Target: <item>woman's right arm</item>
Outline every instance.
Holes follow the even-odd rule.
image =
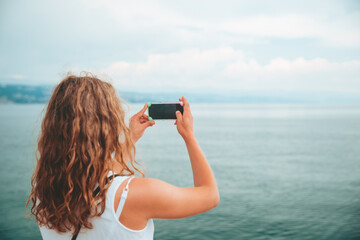
[[[177,187],[157,179],[145,178],[135,178],[131,183],[132,187],[128,197],[132,199],[130,204],[135,208],[131,208],[138,214],[148,219],[151,218],[181,218],[199,214],[217,206],[219,202],[219,193],[213,173],[209,164],[198,144],[193,131],[193,118],[187,101],[184,97],[180,99],[184,102],[184,109],[183,114],[177,112],[177,118],[176,123],[178,131],[184,140],[189,154],[193,173],[194,187],[186,188]]]

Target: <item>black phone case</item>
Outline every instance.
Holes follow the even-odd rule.
[[[181,111],[179,112],[183,113],[183,106],[179,103],[148,103],[148,112],[149,120],[159,120],[172,119],[176,119],[176,111]]]

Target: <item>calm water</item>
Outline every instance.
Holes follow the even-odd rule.
[[[200,144],[215,172],[221,195],[221,202],[217,208],[200,215],[180,220],[155,220],[155,239],[360,239],[360,106],[312,106],[290,105],[219,105],[193,104],[192,108],[195,121],[195,131]],[[41,239],[37,224],[33,220],[25,218],[24,206],[30,189],[30,178],[34,165],[34,151],[43,105],[0,105],[0,162],[1,166],[0,203],[0,239]],[[192,180],[191,169],[185,146],[171,121],[161,121],[146,132],[144,136],[137,145],[137,159],[145,165],[147,176],[161,179],[179,186],[191,186]],[[140,109],[143,105],[129,105],[132,112]]]

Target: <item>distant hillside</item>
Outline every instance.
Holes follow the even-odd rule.
[[[295,103],[304,102],[298,100],[294,98],[293,99],[284,97],[254,95],[241,93],[237,94],[225,94],[203,93],[154,93],[149,93],[127,92],[119,92],[120,96],[124,99],[129,102],[171,102],[178,101],[178,97],[185,96],[190,101],[194,103],[257,103]]]
[[[0,103],[42,103],[47,102],[50,97],[52,89],[51,87],[43,86],[38,86],[16,85],[0,85]]]
[[[182,93],[160,92],[131,92],[123,91],[119,93],[121,98],[131,103],[158,102],[171,102],[178,101],[178,98],[185,95],[190,102],[207,103],[242,103],[246,104],[251,103],[262,103],[275,104],[284,103],[288,104],[295,103],[306,104],[313,103],[330,104],[334,103],[347,104],[360,104],[360,96],[356,95],[341,94],[335,93],[312,93],[290,92],[257,92],[251,91],[234,92],[231,94],[221,93],[217,94],[211,93]],[[0,85],[0,103],[17,103],[21,104],[28,103],[46,103],[49,99],[53,90],[53,86],[44,86],[14,85],[9,84],[5,85]]]
[[[253,103],[267,103],[298,102],[293,99],[274,97],[244,95],[233,95],[202,93],[172,93],[164,92],[152,93],[130,92],[119,92],[120,97],[128,102],[132,103],[155,102],[169,102],[178,101],[178,98],[184,95],[192,102],[209,102],[226,103],[230,102]],[[0,103],[46,103],[49,99],[53,90],[53,87],[47,86],[38,86],[16,85],[0,85]]]

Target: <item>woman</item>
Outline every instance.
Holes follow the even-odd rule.
[[[184,103],[184,113],[176,112],[176,119],[177,130],[185,142],[189,155],[193,171],[194,187],[180,188],[157,179],[145,178],[143,174],[135,165],[135,143],[143,134],[146,128],[154,125],[155,121],[149,121],[145,113],[147,105],[130,119],[129,127],[125,124],[123,108],[114,88],[108,83],[102,81],[91,75],[85,76],[68,76],[56,87],[48,104],[41,128],[41,133],[38,144],[37,165],[32,178],[32,190],[27,203],[32,202],[31,214],[36,217],[43,239],[153,239],[154,228],[152,218],[182,218],[205,212],[217,206],[219,199],[218,189],[211,169],[195,138],[193,130],[193,119],[189,104],[185,97],[178,99]],[[133,177],[137,170],[143,177]]]

